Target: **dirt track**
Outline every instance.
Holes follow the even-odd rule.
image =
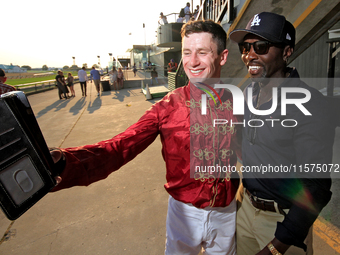
[[[6,73],[6,77],[8,77],[8,79],[15,79],[30,78],[34,77],[35,74],[39,74],[40,78],[42,76],[48,76],[54,73],[50,72],[49,72],[45,74],[43,73],[33,73],[29,72],[31,73]]]

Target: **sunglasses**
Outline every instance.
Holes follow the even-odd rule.
[[[250,51],[252,45],[256,54],[261,54],[259,55],[266,54],[267,54],[270,47],[273,46],[279,46],[283,44],[272,43],[267,41],[257,41],[253,43],[244,42],[242,43],[237,44],[239,45],[239,49],[242,55],[243,54],[248,54]]]

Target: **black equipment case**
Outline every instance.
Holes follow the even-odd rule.
[[[28,100],[24,93],[20,91],[13,91],[0,96],[0,205],[7,218],[11,220],[15,220],[19,217],[50,191],[56,184],[54,177],[55,175],[54,164],[48,148]]]

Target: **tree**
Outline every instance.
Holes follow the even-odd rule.
[[[49,70],[48,69],[47,65],[43,65],[42,68],[42,70],[47,71],[45,70]]]
[[[23,66],[20,67],[26,69],[28,70],[31,70],[32,68],[31,67],[27,65],[23,65]]]
[[[70,67],[66,65],[63,67],[63,70],[67,70],[71,68]]]

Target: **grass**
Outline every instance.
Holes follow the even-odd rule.
[[[43,77],[34,77],[30,78],[16,79],[8,79],[6,82],[7,84],[12,85],[18,85],[30,83],[46,81],[50,80],[54,80],[57,74],[52,75]],[[73,76],[77,76],[78,75],[77,72],[71,72]],[[67,73],[69,72],[65,72],[64,71],[65,79],[67,78]]]
[[[19,79],[8,79],[6,82],[7,84],[12,85],[19,85],[29,83],[39,82],[44,81],[55,79],[55,76],[57,75],[50,75],[52,76],[38,77],[27,78]]]

